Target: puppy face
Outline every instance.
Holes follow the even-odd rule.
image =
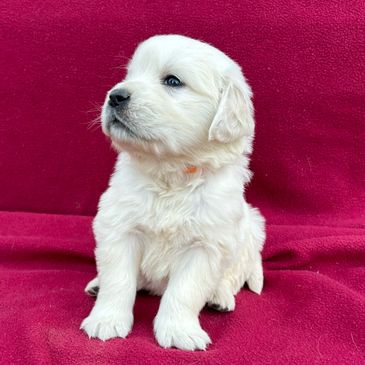
[[[190,155],[218,144],[234,143],[244,136],[252,136],[254,127],[250,89],[245,80],[238,65],[227,56],[210,45],[183,36],[169,35],[152,37],[139,45],[128,66],[125,80],[117,84],[108,92],[102,111],[102,127],[105,134],[109,136],[117,149],[144,152],[160,157]]]

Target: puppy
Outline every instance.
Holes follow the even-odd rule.
[[[235,308],[235,295],[246,282],[251,290],[259,294],[263,285],[263,272],[260,252],[265,239],[264,220],[257,209],[245,202],[243,186],[250,181],[251,175],[248,167],[254,133],[254,120],[250,89],[238,65],[222,52],[205,43],[178,35],[153,36],[139,45],[129,64],[126,78],[108,91],[101,115],[102,129],[119,153],[115,169],[107,189],[101,197],[97,214],[92,225],[97,245],[95,252],[98,276],[87,285],[86,290],[91,293],[98,291],[96,302],[89,316],[82,322],[81,327],[89,336],[105,340],[116,337],[125,338],[131,330],[133,322],[133,308],[137,290],[144,289],[162,297],[159,309],[154,321],[154,334],[161,347],[174,347],[186,350],[205,349],[211,341],[207,333],[201,328],[198,316],[205,303],[218,310],[231,311]]]

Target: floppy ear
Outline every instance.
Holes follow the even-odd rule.
[[[216,114],[209,129],[209,140],[216,140],[222,143],[230,143],[244,136],[251,137],[254,133],[254,113],[251,99],[252,95],[251,89],[245,80],[240,70],[234,70],[236,71],[224,78],[225,88],[221,97]]]

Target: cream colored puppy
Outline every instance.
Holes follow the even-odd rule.
[[[154,330],[157,341],[162,347],[175,347],[188,350],[205,349],[211,340],[199,323],[199,313],[206,303],[219,310],[233,310],[235,306],[234,296],[246,282],[252,291],[260,294],[263,284],[263,272],[260,252],[265,239],[264,220],[258,211],[245,201],[243,185],[249,182],[251,175],[248,167],[254,133],[254,120],[250,89],[238,65],[222,52],[205,43],[178,35],[154,36],[140,44],[129,64],[126,78],[108,92],[102,112],[102,128],[119,154],[115,169],[108,188],[101,198],[93,226],[97,245],[95,251],[98,276],[85,288],[89,293],[98,290],[96,302],[89,316],[82,322],[81,327],[89,336],[105,340],[115,337],[126,337],[131,330],[133,322],[133,308],[137,289],[145,289],[162,297],[159,309],[154,321]]]

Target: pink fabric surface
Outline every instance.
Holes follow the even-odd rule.
[[[0,289],[1,293],[0,310],[0,363],[9,364],[173,364],[363,364],[365,352],[365,266],[365,231],[359,228],[268,225],[268,240],[264,255],[265,287],[262,296],[257,296],[244,288],[237,297],[236,311],[229,313],[219,313],[205,308],[201,314],[201,323],[211,336],[213,343],[205,352],[185,352],[180,350],[160,348],[153,337],[152,322],[158,308],[159,298],[143,294],[137,296],[133,331],[126,340],[118,339],[105,342],[90,339],[78,329],[81,321],[92,307],[94,300],[83,293],[84,284],[94,276],[93,249],[94,245],[88,217],[11,213],[1,213],[0,218]]]
[[[130,1],[4,0],[0,6],[1,57],[0,140],[0,210],[7,211],[0,214],[0,364],[7,364],[251,364],[364,364],[365,354],[365,102],[365,9],[362,1],[239,1]],[[221,314],[205,309],[201,315],[202,324],[214,342],[206,352],[190,353],[159,348],[153,337],[152,322],[158,307],[159,298],[140,294],[136,301],[134,330],[127,340],[98,341],[89,339],[77,328],[92,307],[93,299],[82,294],[85,284],[95,273],[92,250],[94,245],[90,224],[100,195],[106,186],[116,157],[99,131],[87,126],[97,115],[106,91],[124,76],[123,68],[138,43],[152,34],[178,33],[207,41],[223,50],[241,64],[254,91],[257,127],[252,166],[254,178],[248,189],[248,200],[261,209],[268,222],[268,238],[264,252],[265,286],[261,297],[244,290],[238,295],[236,312]]]

